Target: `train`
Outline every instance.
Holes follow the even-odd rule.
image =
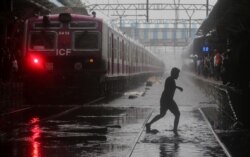
[[[69,97],[76,100],[77,95],[82,99],[84,94],[97,95],[108,95],[111,93],[120,92],[136,82],[144,81],[149,77],[153,75],[161,75],[164,71],[164,62],[156,56],[147,48],[138,42],[127,36],[121,31],[104,20],[95,16],[64,12],[62,13],[31,17],[25,21],[24,39],[23,48],[24,86],[26,99],[37,98],[41,98],[39,94],[43,94],[47,93],[47,96],[56,97],[55,95],[60,95],[64,98]]]

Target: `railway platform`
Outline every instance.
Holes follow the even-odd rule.
[[[175,135],[172,130],[173,128],[174,116],[169,110],[163,118],[156,122],[151,126],[151,132],[147,133],[145,128],[140,131],[142,132],[138,136],[129,156],[134,157],[157,157],[170,156],[181,157],[185,156],[196,157],[206,157],[211,156],[226,157],[231,157],[231,153],[220,139],[213,129],[206,115],[209,112],[204,112],[208,107],[216,109],[216,104],[211,104],[211,100],[200,92],[198,86],[194,86],[193,82],[187,77],[182,75],[176,83],[182,87],[183,87],[184,91],[180,93],[177,89],[175,99],[179,107],[181,114],[178,131],[178,135]],[[159,86],[156,88],[157,92],[152,89],[146,93],[150,95],[155,102],[150,106],[152,109],[152,113],[149,117],[147,121],[153,118],[157,114],[159,114],[159,99],[161,92],[162,87],[164,84],[164,80],[158,83],[154,83],[154,86]],[[217,116],[216,111],[212,114]]]
[[[203,92],[203,86],[192,79],[184,73],[181,73],[179,78],[175,83],[184,88],[183,93],[177,90],[174,98],[180,110],[181,114],[178,131],[178,136],[172,132],[174,117],[169,110],[165,116],[151,126],[153,133],[145,133],[145,124],[157,114],[159,113],[159,101],[164,84],[165,78],[154,78],[150,80],[153,82],[152,86],[148,86],[144,85],[140,87],[126,92],[120,97],[110,100],[106,100],[90,104],[66,106],[62,105],[54,106],[46,105],[34,107],[26,108],[8,116],[6,114],[1,116],[1,125],[0,130],[2,135],[1,139],[0,156],[19,157],[49,156],[72,157],[87,157],[92,156],[105,157],[109,156],[114,157],[120,156],[127,157],[161,157],[165,156],[186,157],[222,157],[247,156],[247,145],[243,145],[249,135],[247,130],[227,129],[221,126],[232,125],[232,123],[218,111],[218,106],[213,99]],[[242,146],[241,150],[232,146],[232,139],[238,139],[234,145]]]
[[[199,110],[194,110],[189,107],[184,107],[180,107],[182,119],[181,117],[180,126],[178,130],[178,135],[175,135],[172,131],[174,118],[169,111],[168,115],[158,122],[152,125],[152,129],[151,133],[146,133],[144,129],[131,155],[133,157],[145,157],[160,156],[158,157],[169,156],[183,157],[185,156],[194,157],[217,156],[222,157],[231,156],[226,148],[215,135],[205,119]],[[154,116],[155,112],[151,115]]]
[[[152,132],[146,133],[145,124],[153,118],[157,114],[159,114],[159,103],[160,97],[164,84],[165,78],[160,80],[155,80],[152,87],[147,91],[143,100],[138,99],[135,106],[146,107],[151,109],[151,112],[145,120],[145,121],[140,132],[135,139],[130,152],[127,156],[136,157],[156,157],[171,156],[180,157],[184,156],[197,157],[207,157],[211,156],[222,157],[229,157],[248,156],[249,152],[248,150],[249,140],[248,136],[250,132],[239,122],[236,122],[232,110],[228,111],[228,107],[221,107],[221,100],[215,100],[221,98],[224,102],[224,106],[230,106],[230,104],[225,103],[226,100],[217,87],[222,85],[219,81],[207,80],[189,73],[182,73],[180,77],[176,82],[179,86],[183,87],[184,91],[182,92],[176,90],[175,100],[179,107],[181,115],[178,132],[178,135],[175,135],[172,130],[173,128],[174,116],[169,110],[165,116],[165,117],[154,123],[151,127]],[[215,93],[219,96],[214,97],[212,93]]]

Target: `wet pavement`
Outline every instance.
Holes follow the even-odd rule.
[[[162,157],[167,156],[182,157],[186,156],[193,157],[211,157],[209,156],[225,157],[226,156],[223,150],[219,144],[211,131],[207,125],[199,111],[194,110],[190,107],[181,106],[180,108],[182,119],[181,117],[180,125],[178,131],[179,135],[175,135],[171,130],[173,126],[174,117],[170,114],[169,114],[158,122],[152,125],[152,129],[157,129],[159,132],[155,134],[153,133],[147,133],[143,132],[138,144],[136,146],[134,152],[132,156],[135,157],[147,157],[158,156]]]
[[[140,130],[146,115],[149,113],[150,109],[144,108],[120,107],[105,107],[101,104],[98,105],[84,106],[72,111],[68,114],[64,114],[60,116],[52,118],[45,118],[51,116],[51,114],[44,115],[45,111],[60,113],[61,110],[56,110],[51,107],[42,107],[29,109],[24,111],[27,116],[19,121],[12,121],[12,123],[16,125],[10,127],[6,126],[9,129],[5,136],[6,139],[1,142],[0,152],[1,156],[5,156],[12,157],[16,156],[21,157],[25,157],[29,156],[31,157],[56,156],[60,157],[81,156],[124,156],[130,148],[130,145]],[[41,111],[40,114],[36,113],[37,109]],[[34,114],[27,114],[28,111]]]
[[[152,130],[157,129],[157,134],[149,133],[145,133],[145,129],[139,139],[131,156],[136,157],[158,157],[168,156],[181,157],[185,156],[192,157],[208,157],[212,156],[221,157],[228,156],[225,152],[212,132],[207,122],[206,122],[199,109],[200,108],[208,107],[209,106],[213,108],[216,107],[206,95],[202,92],[200,90],[194,82],[187,78],[187,77],[183,75],[176,81],[178,86],[179,85],[184,88],[183,92],[176,91],[175,99],[180,109],[181,115],[178,132],[179,135],[177,136],[172,132],[173,126],[174,117],[171,112],[168,111],[165,117],[155,123],[151,127]],[[154,112],[151,118],[152,118],[159,113],[159,105],[157,101],[156,101]],[[160,85],[155,84],[154,86],[159,86],[158,89],[162,89],[163,83],[159,84]],[[159,96],[155,96],[158,100]],[[156,92],[160,92],[161,90]]]
[[[0,156],[17,157],[86,157],[94,156],[113,157],[123,156],[126,157],[131,156],[138,157],[142,156],[157,157],[169,156],[182,157],[212,157],[216,156],[221,157],[227,156],[220,144],[217,140],[207,122],[203,117],[199,109],[209,107],[214,107],[217,105],[209,102],[212,100],[204,94],[198,86],[191,80],[182,73],[176,83],[183,88],[184,92],[176,91],[175,99],[181,111],[181,116],[179,126],[179,135],[175,136],[171,130],[173,127],[173,122],[174,116],[168,111],[165,117],[152,125],[152,129],[157,129],[159,132],[155,134],[146,134],[143,125],[148,119],[159,113],[159,101],[161,93],[163,89],[165,79],[153,79],[154,83],[153,86],[143,86],[131,91],[129,91],[122,96],[113,100],[108,100],[90,105],[81,106],[53,107],[43,107],[29,109],[14,115],[24,118],[16,118],[12,117],[10,122],[6,116],[1,117],[1,130],[5,132],[5,137],[1,141]],[[59,113],[73,108],[77,108],[69,113],[56,116]],[[14,126],[8,127],[9,123]],[[4,128],[2,124],[7,125]],[[133,96],[128,93],[131,92]]]

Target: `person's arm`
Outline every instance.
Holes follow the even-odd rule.
[[[181,91],[183,91],[183,88],[181,87],[177,86],[175,87]]]

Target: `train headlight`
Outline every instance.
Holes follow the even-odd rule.
[[[30,54],[28,57],[27,63],[29,68],[36,69],[43,69],[44,68],[43,63],[43,58],[41,56],[34,54]]]
[[[34,64],[39,64],[39,59],[35,58],[33,60]]]
[[[89,64],[90,62],[91,64],[94,63],[94,59],[92,58],[90,58],[89,60]]]
[[[41,66],[42,64],[42,59],[40,57],[36,56],[32,56],[31,58],[31,62],[33,66]]]

